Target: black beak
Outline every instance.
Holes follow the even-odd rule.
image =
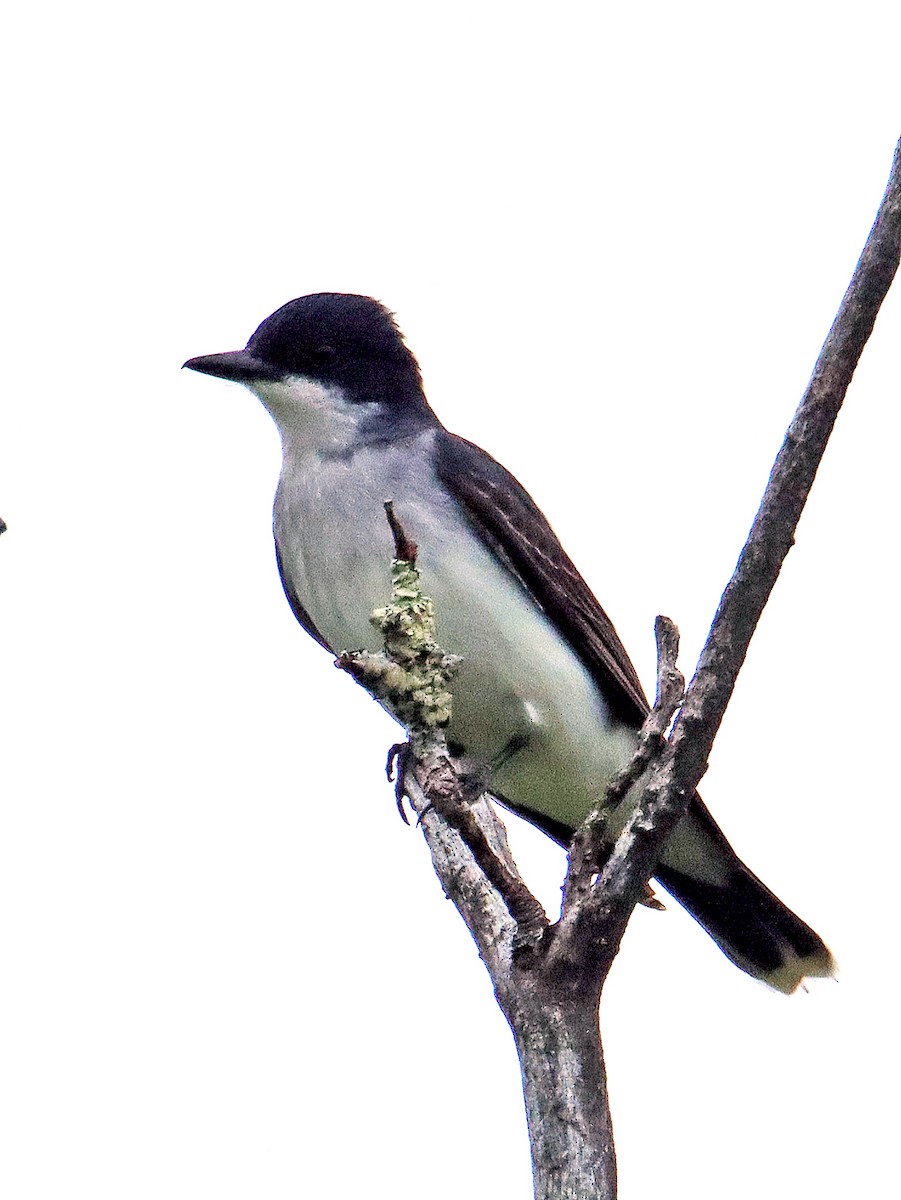
[[[245,383],[262,380],[277,381],[283,378],[283,374],[272,366],[252,355],[247,349],[213,354],[191,358],[182,367],[210,375],[229,380]]]

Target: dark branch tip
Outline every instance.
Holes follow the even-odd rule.
[[[384,501],[384,507],[389,526],[391,530],[394,541],[396,559],[415,565],[418,550],[417,544],[407,536],[400,521],[395,514],[393,500]]]

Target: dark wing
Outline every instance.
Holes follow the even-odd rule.
[[[508,471],[479,447],[441,428],[436,441],[436,467],[441,480],[462,507],[477,535],[518,579],[562,636],[568,641],[594,679],[615,719],[629,726],[639,728],[649,708],[639,678],[611,622],[528,493]]]
[[[321,646],[333,654],[335,653],[320,633],[311,618],[290,586],[283,568],[277,542],[275,543],[275,550],[279,574],[286,597],[296,619],[311,637],[315,639]]]

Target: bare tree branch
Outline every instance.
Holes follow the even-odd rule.
[[[532,1150],[536,1200],[615,1200],[615,1160],[597,1015],[600,993],[630,915],[656,865],[664,841],[684,812],[701,777],[755,628],[780,571],[847,388],[901,257],[901,146],[899,142],[885,196],[851,282],[773,468],[757,517],[719,606],[702,656],[668,740],[663,738],[681,698],[682,680],[674,666],[678,637],[672,625],[658,618],[658,696],[642,730],[634,759],[612,783],[603,806],[590,815],[574,839],[561,919],[552,927],[516,872],[499,819],[484,799],[473,805],[470,785],[456,777],[443,742],[444,694],[449,686],[440,666],[431,685],[438,698],[427,712],[428,737],[410,728],[415,764],[408,787],[443,887],[462,913],[491,974],[498,1000],[513,1030],[520,1058]],[[633,812],[604,861],[604,812],[625,796]],[[392,526],[399,555],[412,544],[394,519]],[[360,679],[370,668],[356,660],[342,664]],[[515,953],[517,929],[531,946],[528,955]],[[391,662],[377,665],[373,678],[391,675]],[[429,670],[442,656],[433,646]],[[386,702],[375,683],[360,680]]]
[[[452,900],[470,931],[495,986],[509,986],[513,944],[517,926],[500,891],[494,886],[459,828],[435,806],[419,782],[420,768],[416,767],[407,779],[407,789],[412,805],[420,814],[420,826],[429,848],[434,868],[446,895]],[[509,850],[503,825],[487,798],[482,797],[470,809],[470,817],[491,849],[500,868],[516,872]],[[422,761],[422,770],[429,771],[431,754]],[[458,807],[463,808],[467,802],[460,798]]]
[[[492,843],[492,837],[469,804],[459,798],[460,780],[447,756],[443,760],[427,765],[425,772],[429,780],[422,789],[429,805],[454,826],[460,834],[480,869],[501,897],[510,916],[516,924],[520,937],[535,940],[549,923],[543,908],[524,883],[511,859],[506,862]]]

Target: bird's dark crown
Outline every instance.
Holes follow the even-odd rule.
[[[285,372],[352,386],[380,374],[396,382],[403,379],[420,384],[418,364],[406,345],[391,313],[374,299],[358,295],[335,293],[318,293],[297,298],[282,306],[260,325],[247,344],[247,350],[255,357]]]

